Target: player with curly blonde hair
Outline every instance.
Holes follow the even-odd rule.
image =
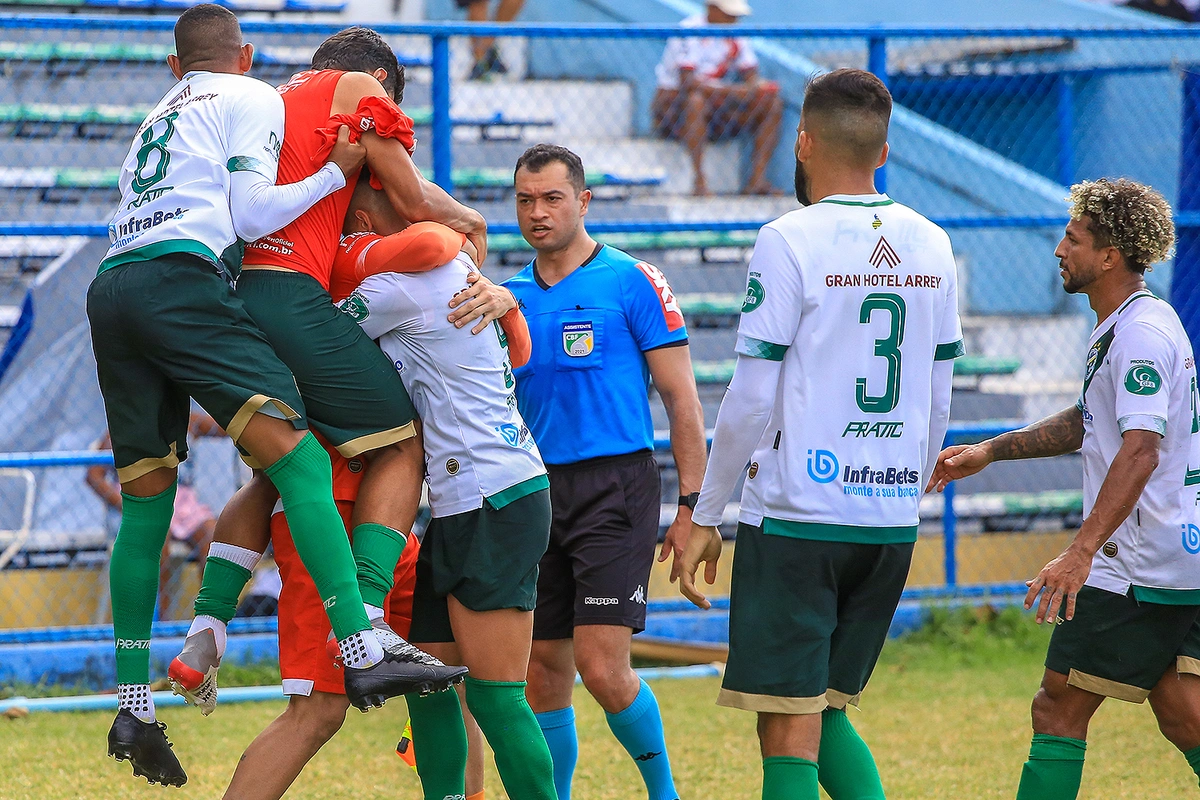
[[[1079,794],[1089,721],[1106,696],[1137,703],[1149,700],[1161,730],[1200,776],[1200,395],[1192,346],[1173,307],[1147,291],[1143,273],[1171,255],[1175,239],[1171,208],[1159,192],[1131,180],[1101,180],[1073,185],[1069,196],[1071,219],[1056,250],[1065,291],[1086,294],[1099,322],[1090,339],[1081,395],[1077,404],[1031,426],[973,445],[944,449],[928,488],[943,489],[947,482],[977,473],[993,461],[1061,455],[1083,449],[1085,520],[1071,545],[1030,581],[1025,606],[1031,608],[1041,592],[1036,619],[1060,622],[1051,637],[1042,684],[1032,703],[1033,740],[1017,794],[1018,800],[1070,800]]]

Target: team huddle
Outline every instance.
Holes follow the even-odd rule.
[[[254,58],[231,11],[201,4],[179,17],[169,66],[178,81],[142,123],[121,171],[122,199],[86,303],[123,505],[110,571],[119,705],[107,751],[153,783],[181,786],[188,778],[156,716],[149,678],[151,623],[193,401],[210,414],[254,471],[218,517],[187,639],[167,672],[173,688],[206,715],[215,710],[227,627],[253,569],[270,544],[280,568],[279,656],[287,709],[248,746],[226,797],[280,798],[353,707],[365,711],[404,695],[411,719],[411,747],[425,800],[482,800],[484,737],[509,798],[569,800],[578,747],[571,696],[577,671],[641,774],[650,800],[678,800],[657,699],[630,667],[630,636],[645,627],[646,593],[659,531],[659,481],[647,393],[651,379],[667,410],[680,487],[679,510],[660,551],[688,599],[707,608],[695,573],[715,581],[725,507],[744,474],[730,604],[730,653],[718,703],[758,713],[765,800],[884,798],[874,759],[845,712],[866,690],[909,573],[923,494],[1001,460],[1084,451],[1085,522],[1073,545],[1032,580],[1026,606],[1057,622],[1033,712],[1034,738],[1017,797],[1027,800],[1076,797],[1089,719],[1106,696],[1151,704],[1164,733],[1200,775],[1200,567],[1200,397],[1192,348],[1172,308],[1145,290],[1144,270],[1169,255],[1175,236],[1169,207],[1154,190],[1125,180],[1073,186],[1070,223],[1057,250],[1066,291],[1086,293],[1097,315],[1080,403],[1040,423],[977,445],[940,450],[949,421],[953,361],[964,352],[955,260],[945,231],[874,188],[873,171],[887,160],[891,96],[871,73],[844,69],[813,79],[805,95],[795,156],[798,209],[763,227],[752,254],[736,349],[738,360],[707,454],[684,317],[659,269],[590,238],[583,224],[590,198],[579,156],[554,144],[530,147],[513,170],[518,222],[537,258],[501,287],[482,276],[488,229],[482,216],[425,179],[414,165],[413,121],[401,110],[405,76],[388,44],[369,28],[347,28],[318,46],[310,67],[277,89],[247,76]],[[412,532],[425,485],[432,519],[420,544]]]

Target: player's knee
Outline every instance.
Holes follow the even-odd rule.
[[[319,747],[331,739],[340,729],[345,719],[348,702],[344,696],[318,692],[306,698],[293,698],[286,712],[292,717],[290,721],[312,746]]]
[[[1160,705],[1153,708],[1161,734],[1183,753],[1200,746],[1200,719],[1189,713],[1188,709],[1171,706]]]
[[[629,700],[626,696],[631,682],[636,683],[636,679],[628,662],[600,656],[592,656],[580,659],[577,666],[584,686],[601,705],[610,710],[614,707],[621,707],[621,700]]]
[[[1047,733],[1054,724],[1058,704],[1050,693],[1044,687],[1039,689],[1035,695],[1031,705],[1031,719],[1033,728],[1035,732]]]

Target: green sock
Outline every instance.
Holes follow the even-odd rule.
[[[172,517],[177,483],[157,495],[147,498],[135,497],[122,492],[122,515],[110,562],[110,591],[116,654],[117,683],[122,684],[148,684],[151,629],[157,596],[161,555]]]
[[[312,578],[323,601],[336,638],[340,641],[353,634],[370,628],[355,578],[355,565],[344,531],[344,524],[332,497],[332,469],[328,455],[311,433],[307,433],[296,447],[264,471],[279,492],[297,553]]]
[[[763,779],[762,800],[819,800],[818,776],[818,765],[806,759],[795,757],[774,756],[763,759]]]
[[[465,795],[465,775],[468,747],[465,726],[457,693],[451,690],[423,696],[406,695],[413,734],[412,738],[418,774],[421,780],[424,800],[455,800]]]
[[[1082,740],[1034,733],[1028,759],[1024,764],[1016,800],[1073,800],[1077,797],[1080,786],[1087,743]]]
[[[497,769],[508,796],[525,800],[556,800],[553,763],[549,749],[537,720],[526,699],[524,682],[498,682],[478,680],[469,677],[465,680],[467,705],[494,750]]]
[[[874,759],[868,747],[858,734],[844,710],[828,708],[822,714],[822,729],[818,762],[818,775],[820,784],[833,800],[884,800],[885,796]]]
[[[1184,752],[1184,756],[1196,775],[1200,778],[1200,746]]]
[[[203,580],[194,605],[194,614],[211,616],[227,623],[235,616],[240,593],[252,575],[250,570],[223,558],[211,556],[206,559]]]
[[[352,550],[356,566],[360,591],[365,603],[380,608],[384,606],[386,595],[392,590],[395,567],[407,543],[407,535],[383,525],[374,523],[362,523],[354,527],[352,535]]]

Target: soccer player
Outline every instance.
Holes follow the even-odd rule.
[[[556,800],[551,754],[525,695],[539,564],[548,544],[551,517],[549,481],[535,441],[517,408],[513,368],[529,361],[528,331],[518,309],[509,312],[508,333],[496,322],[493,333],[475,335],[451,323],[442,311],[444,300],[463,288],[474,267],[467,255],[462,254],[442,267],[422,274],[380,273],[367,278],[340,306],[391,359],[421,414],[432,520],[422,543],[413,607],[412,641],[450,664],[465,664],[471,671],[465,683],[467,706],[494,750],[498,772],[509,796],[526,800]],[[456,696],[446,693],[409,702],[417,767],[427,800],[463,796],[468,744]],[[356,273],[360,261],[398,236],[408,223],[397,215],[385,194],[360,181],[350,205],[346,236],[334,266],[335,273]]]
[[[707,562],[705,577],[712,584],[722,544],[717,528],[726,502],[749,462],[742,496],[730,601],[730,651],[718,704],[757,712],[763,767],[762,800],[817,800],[821,783],[832,798],[882,799],[884,795],[873,757],[845,714],[846,705],[857,705],[879,655],[905,583],[917,533],[922,474],[931,470],[948,424],[953,358],[963,353],[956,295],[956,268],[948,235],[930,221],[875,190],[874,171],[885,162],[892,98],[880,79],[862,70],[838,70],[813,79],[805,92],[796,147],[796,196],[804,206],[764,226],[756,241],[739,328],[735,373],[718,415],[709,465],[683,561],[681,590],[694,604],[709,607],[694,581],[699,562]]]
[[[177,467],[187,454],[186,436],[192,397],[263,467],[281,497],[301,553],[310,564],[337,636],[347,650],[346,693],[358,698],[395,695],[407,685],[394,659],[383,652],[362,605],[349,546],[329,533],[339,524],[327,454],[310,434],[295,383],[230,288],[234,242],[254,239],[291,221],[358,171],[364,155],[342,131],[328,163],[300,183],[274,186],[284,126],[283,104],[271,87],[243,75],[251,68],[254,47],[243,43],[236,16],[219,6],[204,4],[185,11],[174,26],[176,52],[167,61],[178,81],[147,116],[124,162],[120,178],[121,202],[109,226],[111,244],[88,291],[87,308],[122,498],[122,519],[112,554],[110,576],[116,650],[119,712],[108,735],[108,752],[151,781],[181,786],[187,779],[156,717],[149,685],[149,644],[160,556],[172,516]]]
[[[591,196],[580,157],[566,148],[542,144],[529,148],[517,162],[515,172],[517,215],[522,234],[537,253],[533,262],[504,284],[517,295],[530,324],[533,359],[515,373],[517,401],[548,466],[553,513],[549,548],[540,563],[528,695],[553,755],[559,800],[568,800],[578,748],[571,697],[577,668],[588,691],[605,710],[610,729],[637,764],[651,800],[677,799],[659,709],[652,690],[630,667],[631,635],[645,626],[647,588],[659,528],[660,488],[648,394],[650,377],[666,407],[680,486],[679,514],[669,530],[659,558],[681,551],[690,524],[691,504],[703,476],[705,452],[703,416],[696,389],[684,320],[667,280],[658,268],[591,239],[583,225]]]
[[[331,267],[349,200],[359,176],[353,175],[346,185],[290,224],[248,245],[236,294],[285,364],[292,370],[313,424],[346,458],[362,456],[368,464],[355,508],[352,545],[367,611],[386,646],[396,657],[411,664],[412,690],[442,690],[463,677],[465,669],[450,669],[393,634],[383,620],[382,600],[391,587],[392,572],[416,517],[423,467],[419,443],[415,438],[415,409],[389,361],[360,329],[332,306],[328,292]],[[327,130],[331,117],[339,117],[361,132],[372,175],[381,180],[392,203],[412,220],[436,219],[470,236],[482,259],[487,246],[484,219],[423,178],[410,159],[414,141],[410,122],[393,100],[403,93],[403,77],[392,49],[375,31],[352,27],[328,38],[314,53],[311,70],[299,73],[280,89],[288,122],[280,158],[280,177],[294,181],[313,172],[316,156],[328,146]],[[239,506],[251,509],[262,525],[218,526],[217,553],[209,556],[218,569],[208,570],[194,608],[196,616],[183,650],[172,665],[171,675],[178,690],[210,712],[216,701],[216,674],[224,649],[224,629],[238,594],[266,542],[266,521],[276,496],[272,486],[260,474],[239,491]],[[513,302],[507,291],[495,290],[506,312]]]
[[[326,638],[330,628],[313,581],[299,559],[286,521],[278,506],[271,519],[271,539],[283,582],[279,600],[279,660],[284,693],[290,699],[284,712],[253,740],[239,761],[225,796],[242,800],[275,800],[282,797],[306,764],[341,727],[349,705],[340,675],[326,651]],[[412,534],[394,572],[394,585],[384,604],[390,627],[405,637],[411,620],[412,594],[418,545]],[[354,505],[366,466],[360,458],[347,459],[326,444],[333,467],[333,494],[347,532],[350,528]]]
[[[1200,775],[1200,477],[1200,394],[1192,346],[1173,307],[1146,290],[1145,269],[1169,257],[1175,240],[1171,209],[1159,192],[1130,180],[1101,180],[1073,185],[1069,195],[1071,219],[1056,250],[1065,292],[1086,294],[1097,319],[1087,355],[1079,403],[1030,426],[974,445],[949,447],[941,453],[929,487],[942,490],[949,481],[975,474],[994,461],[1055,456],[1082,449],[1085,518],[1073,542],[1030,582],[1025,608],[1039,601],[1035,619],[1059,621],[1050,640],[1041,687],[1032,703],[1033,739],[1017,793],[1018,800],[1071,800],[1080,788],[1089,721],[1107,696],[1138,704],[1148,699],[1164,736],[1182,752],[1192,769]]]

